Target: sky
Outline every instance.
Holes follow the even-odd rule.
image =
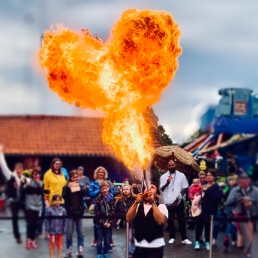
[[[222,88],[233,87],[242,87],[251,89],[258,94],[258,1],[242,0],[215,1],[211,0],[143,0],[139,1],[133,0],[72,0],[41,0],[9,0],[0,2],[0,66],[0,115],[21,114],[69,115],[102,116],[101,112],[79,109],[60,100],[58,96],[49,89],[45,78],[39,71],[37,61],[37,55],[40,48],[40,38],[44,31],[57,24],[61,24],[74,31],[78,31],[82,28],[88,28],[92,34],[96,34],[103,39],[107,38],[112,27],[124,11],[131,8],[139,9],[164,10],[172,14],[173,18],[179,25],[181,32],[180,44],[183,51],[178,60],[179,67],[174,78],[162,94],[159,102],[152,106],[160,122],[174,141],[180,143],[192,134],[198,127],[200,117],[210,105],[217,104],[219,99],[218,90]]]

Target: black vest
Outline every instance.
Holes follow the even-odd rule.
[[[163,225],[164,224],[160,225],[155,221],[153,214],[153,209],[151,208],[145,217],[143,203],[141,203],[138,208],[138,211],[134,220],[133,225],[134,223],[135,232],[134,236],[137,241],[139,242],[143,240],[144,239],[149,243],[156,239],[163,237]]]

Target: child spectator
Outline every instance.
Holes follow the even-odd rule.
[[[113,195],[109,192],[110,188],[110,186],[109,182],[105,181],[101,181],[99,184],[100,189],[100,193],[96,199],[94,209],[95,216],[94,223],[96,228],[97,238],[97,258],[102,258],[102,253],[104,253],[104,258],[108,258],[110,257],[108,253],[110,244],[110,239],[111,229],[112,225],[115,225],[116,221],[116,220],[111,218],[115,216],[115,203],[116,201]],[[104,247],[103,249],[102,242],[104,239]]]
[[[37,225],[40,213],[42,209],[43,195],[43,183],[40,179],[40,173],[37,169],[32,171],[31,180],[30,178],[26,178],[25,182],[22,186],[21,189],[21,193],[25,200],[25,210],[27,225],[27,232],[26,249],[29,250],[32,248],[37,248],[37,246],[35,240]]]
[[[191,201],[191,207],[190,209],[192,217],[196,217],[196,216],[200,215],[201,211],[200,201],[201,201],[202,194],[202,190],[199,179],[193,179],[193,183],[189,188],[189,197]]]
[[[133,192],[132,186],[128,185],[130,184],[126,184],[121,187],[122,192],[122,199],[117,202],[116,209],[116,214],[125,220],[126,219],[126,215],[128,211],[134,203],[136,199],[136,197]],[[129,258],[131,258],[133,254],[135,249],[134,242],[134,230],[133,223],[130,223],[129,234]]]
[[[56,244],[58,251],[58,258],[61,258],[62,252],[62,240],[66,225],[66,218],[63,218],[67,216],[66,211],[62,206],[60,206],[62,199],[61,195],[58,194],[54,194],[52,198],[51,207],[46,211],[45,232],[50,235],[49,249],[50,253],[50,258],[54,258],[54,248]],[[59,218],[53,218],[52,220],[51,216],[60,216],[60,220]]]
[[[82,217],[84,213],[83,200],[84,194],[85,196],[84,188],[79,184],[78,179],[79,174],[76,170],[72,170],[69,174],[69,180],[67,185],[63,187],[63,191],[62,196],[65,201],[65,208],[69,217],[67,220],[66,244],[67,251],[66,252],[66,258],[72,257],[72,241],[74,226],[76,226],[77,235],[78,249],[78,256],[83,257],[84,240],[83,225],[83,221]]]

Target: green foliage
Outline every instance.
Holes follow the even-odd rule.
[[[161,125],[158,126],[158,130],[160,137],[161,137],[163,142],[165,146],[171,145],[173,144],[172,140],[166,132],[163,126]]]

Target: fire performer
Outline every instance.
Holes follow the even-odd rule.
[[[165,205],[159,203],[160,191],[156,182],[151,182],[149,186],[149,190],[145,190],[144,193],[138,193],[135,203],[131,207],[127,214],[126,219],[129,223],[134,223],[135,231],[134,238],[135,236],[135,244],[136,248],[133,257],[136,258],[161,258],[163,257],[165,241],[163,235],[163,228],[166,221],[168,217],[168,211]]]

